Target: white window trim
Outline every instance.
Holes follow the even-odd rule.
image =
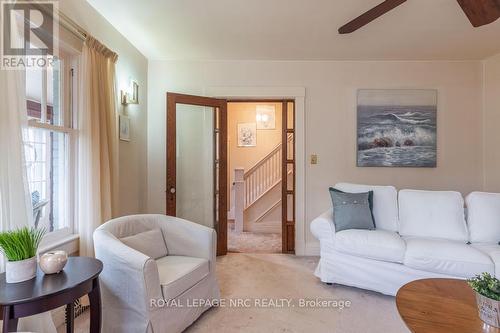
[[[76,76],[72,75],[79,62],[73,58],[73,59],[63,59],[63,66],[61,78],[61,86],[63,90],[60,95],[61,100],[60,104],[63,109],[62,118],[62,123],[64,126],[50,124],[46,122],[47,114],[46,96],[47,92],[46,70],[43,71],[41,103],[41,117],[40,122],[34,119],[28,120],[28,127],[37,128],[59,133],[64,133],[68,135],[67,155],[68,157],[68,172],[67,179],[69,180],[68,189],[68,202],[69,206],[68,217],[70,219],[68,227],[63,228],[47,233],[43,238],[39,248],[39,253],[43,253],[74,241],[77,242],[79,238],[77,231],[76,210],[75,204],[76,182],[77,152],[77,140],[78,130],[74,128],[76,124],[74,121],[75,117],[74,113],[76,109],[76,100],[77,92],[71,91],[69,84],[76,89]],[[72,74],[67,74],[71,69]],[[64,62],[68,60],[68,64]]]

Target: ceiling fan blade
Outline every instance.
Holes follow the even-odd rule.
[[[388,12],[407,1],[408,0],[385,0],[385,1],[373,8],[366,12],[339,28],[338,32],[341,34],[351,33],[366,25],[372,21]]]
[[[476,27],[482,26],[493,22],[500,17],[500,0],[457,0],[457,1],[473,26]]]

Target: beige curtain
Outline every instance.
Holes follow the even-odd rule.
[[[80,236],[80,255],[87,256],[94,256],[92,236],[94,230],[101,224],[114,216],[116,206],[117,178],[117,152],[118,148],[115,79],[115,65],[118,55],[92,37],[87,37],[83,47],[80,66],[80,86],[78,126],[79,130],[78,169],[78,180],[77,211],[78,229]]]

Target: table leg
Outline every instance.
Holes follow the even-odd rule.
[[[73,333],[74,331],[74,302],[73,302],[66,305],[66,332],[69,333]]]
[[[2,332],[15,332],[17,331],[17,327],[18,319],[16,318],[11,318],[11,314],[12,308],[11,306],[4,306],[3,309],[3,319],[2,317],[3,323],[3,327]]]
[[[93,289],[88,295],[90,303],[90,333],[101,333],[101,299],[100,294],[99,279],[95,278],[93,281]]]

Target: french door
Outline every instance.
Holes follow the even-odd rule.
[[[217,236],[217,255],[226,254],[227,250],[227,106],[227,100],[190,95],[171,93],[167,93],[167,166],[166,209],[168,215],[175,216],[216,229]]]

